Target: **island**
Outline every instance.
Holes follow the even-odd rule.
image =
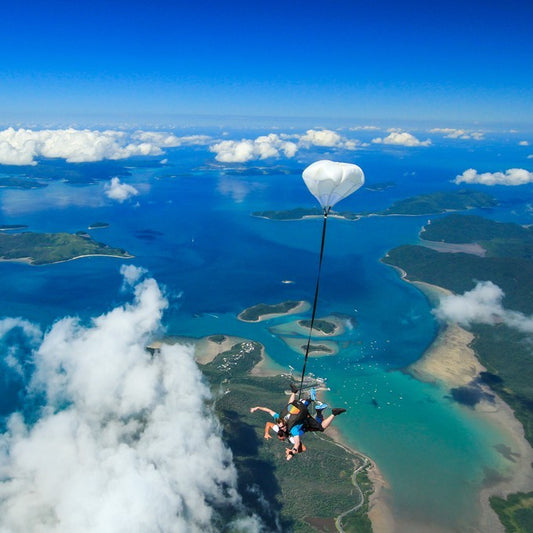
[[[91,224],[88,227],[89,230],[98,229],[108,228],[110,225],[109,223],[105,222],[95,222]]]
[[[95,241],[86,234],[52,233],[44,233],[24,232],[13,234],[0,234],[0,260],[24,262],[33,265],[41,265],[62,262],[88,256],[107,256],[128,259],[134,257],[123,249],[117,248]]]
[[[342,441],[334,426],[324,433],[309,433],[304,437],[307,451],[287,463],[285,456],[285,445],[276,439],[264,440],[264,425],[270,418],[263,412],[250,413],[251,404],[278,408],[289,399],[289,385],[295,378],[282,370],[256,375],[254,369],[266,356],[263,345],[255,341],[223,334],[214,334],[203,338],[172,337],[170,341],[194,345],[197,362],[210,385],[214,398],[213,407],[223,427],[223,438],[231,449],[238,474],[239,492],[243,497],[245,506],[258,515],[265,524],[278,524],[275,530],[302,533],[310,531],[353,531],[371,533],[372,529],[368,513],[370,507],[377,503],[382,485],[381,476],[375,464],[367,457],[351,448]]]
[[[316,357],[333,356],[338,354],[340,350],[339,344],[336,341],[321,341],[320,343],[312,342],[309,344],[308,357]],[[280,339],[284,341],[289,347],[301,355],[305,355],[307,350],[307,340],[302,337],[280,336]]]
[[[29,226],[26,225],[19,225],[15,224],[9,225],[10,224],[6,224],[4,225],[0,225],[0,231],[9,231],[25,229]]]
[[[277,304],[270,304],[260,303],[244,310],[238,315],[238,319],[247,322],[258,322],[271,319],[276,317],[304,312],[308,310],[310,306],[306,301],[285,301]]]
[[[424,359],[413,369],[416,376],[434,374],[451,384],[450,397],[472,408],[483,404],[492,393],[493,402],[503,399],[499,408],[501,425],[511,426],[515,416],[522,426],[513,429],[520,452],[521,475],[526,479],[518,479],[506,485],[502,482],[500,492],[510,495],[505,499],[499,496],[491,496],[491,503],[503,523],[522,523],[529,516],[530,524],[533,513],[533,493],[523,491],[522,486],[527,487],[527,476],[531,476],[531,468],[533,437],[533,375],[531,335],[503,322],[496,325],[474,324],[466,329],[453,326],[440,335],[449,335],[460,348],[456,358],[443,363]],[[449,215],[424,227],[421,238],[446,244],[477,244],[487,252],[482,256],[472,253],[440,251],[421,245],[406,245],[390,250],[382,261],[396,267],[407,281],[414,282],[422,289],[431,287],[457,294],[461,294],[474,288],[476,281],[491,281],[504,291],[503,307],[527,317],[533,316],[533,229],[516,224],[502,223],[470,215]],[[450,376],[450,369],[460,363],[462,380],[457,378],[457,368]],[[436,350],[447,359],[455,350]],[[523,435],[530,445],[524,445]]]
[[[372,212],[362,212],[356,213],[345,211],[341,212],[331,211],[329,216],[352,221],[356,221],[363,217],[372,216],[419,216],[433,215],[456,211],[462,211],[477,208],[489,208],[497,205],[497,201],[491,196],[484,193],[466,190],[446,192],[439,192],[424,194],[394,202],[390,207],[382,211]],[[321,217],[323,216],[323,210],[319,208],[295,208],[290,210],[270,211],[261,211],[253,212],[252,216],[281,221],[298,220]]]
[[[33,189],[47,187],[47,185],[36,181],[31,179],[19,177],[0,177],[0,188],[30,189]]]
[[[356,318],[349,315],[338,313],[333,313],[323,318],[316,318],[313,324],[312,337],[332,337],[342,335],[345,331],[347,327],[352,328],[356,326]],[[311,319],[301,319],[294,321],[278,325],[268,328],[272,333],[285,336],[297,336],[306,337],[310,334]]]
[[[396,185],[395,183],[391,181],[386,181],[388,182],[381,182],[373,183],[365,185],[365,189],[372,192],[379,192],[395,187]]]

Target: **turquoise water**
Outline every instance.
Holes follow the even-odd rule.
[[[164,318],[167,334],[197,337],[217,333],[243,336],[262,342],[273,360],[284,367],[301,368],[302,358],[268,330],[270,326],[300,317],[281,318],[258,324],[247,324],[235,318],[240,311],[259,302],[274,303],[290,299],[313,300],[322,221],[276,222],[249,216],[255,210],[314,206],[314,200],[303,185],[299,172],[305,163],[295,163],[290,174],[268,175],[227,174],[219,166],[205,166],[212,156],[203,150],[182,149],[169,152],[167,166],[138,167],[132,162],[131,175],[123,180],[135,186],[141,194],[121,205],[106,199],[102,182],[80,187],[57,181],[40,190],[0,190],[1,224],[27,224],[31,231],[77,231],[96,221],[110,222],[110,228],[90,231],[95,239],[124,248],[136,256],[129,262],[147,269],[167,292],[171,306]],[[452,401],[439,386],[421,383],[400,371],[421,356],[439,331],[428,301],[416,288],[400,280],[396,272],[379,261],[389,248],[414,241],[427,217],[371,217],[352,222],[329,218],[318,314],[342,313],[358,324],[338,338],[342,348],[338,356],[311,359],[307,370],[326,378],[331,389],[327,401],[348,408],[338,424],[348,441],[375,460],[391,487],[392,510],[398,516],[461,532],[475,524],[480,490],[487,469],[504,472],[509,466],[493,447],[506,438],[468,409]],[[122,302],[120,267],[123,261],[109,258],[90,258],[40,267],[0,262],[1,316],[20,316],[46,327],[64,315],[78,315],[86,320]],[[380,193],[362,190],[338,207],[347,210],[372,210],[387,207],[393,200],[424,192],[456,188],[449,180],[468,167],[468,150],[430,161],[422,155],[409,159],[368,153],[357,161],[366,171],[368,183],[394,181],[396,186]],[[496,219],[532,222],[529,206],[508,190],[492,190],[504,200],[500,208],[483,213]],[[1,372],[4,391],[0,414],[5,415],[23,406],[25,381],[4,365]]]

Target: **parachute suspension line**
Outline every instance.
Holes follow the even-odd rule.
[[[303,384],[306,368],[310,346],[315,318],[318,299],[320,280],[326,234],[327,217],[331,208],[329,207],[324,207],[324,213],[322,235],[320,254],[315,293],[314,297],[311,321],[305,355],[301,378],[300,382],[298,399],[302,398],[301,397]]]

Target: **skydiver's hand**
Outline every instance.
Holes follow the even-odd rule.
[[[250,407],[250,412],[253,413],[259,408],[257,407],[252,407],[251,409]]]
[[[269,433],[265,433],[264,436],[265,439],[267,440],[272,438],[272,437]]]

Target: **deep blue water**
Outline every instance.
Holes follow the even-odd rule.
[[[111,223],[109,228],[90,231],[96,240],[124,248],[136,257],[128,262],[146,268],[165,289],[171,305],[163,320],[168,334],[198,336],[217,333],[240,335],[263,342],[271,358],[281,366],[301,368],[302,358],[267,329],[288,319],[248,325],[235,318],[242,309],[260,302],[275,303],[290,299],[313,301],[322,221],[276,222],[250,216],[253,211],[316,206],[299,173],[315,156],[341,158],[323,152],[281,165],[288,173],[265,175],[226,173],[205,148],[170,149],[167,165],[139,166],[134,160],[122,180],[138,188],[140,195],[119,205],[104,196],[104,182],[117,170],[114,162],[106,172],[105,163],[98,164],[98,179],[85,186],[50,179],[46,188],[34,190],[0,189],[0,224],[27,224],[30,231],[78,231],[99,220]],[[396,272],[379,261],[392,246],[415,242],[428,217],[371,217],[352,222],[329,218],[318,311],[318,317],[334,312],[352,316],[358,324],[339,339],[343,348],[337,356],[311,359],[308,370],[326,378],[331,389],[327,400],[348,408],[339,425],[349,442],[375,459],[391,486],[394,513],[458,531],[476,522],[478,495],[486,468],[504,471],[507,466],[493,448],[506,438],[462,406],[452,402],[440,387],[421,383],[398,370],[421,357],[439,330],[428,301],[416,288],[400,280]],[[120,267],[125,261],[109,258],[86,258],[66,263],[36,267],[0,262],[0,316],[23,317],[46,328],[64,315],[78,315],[87,320],[122,302]],[[470,166],[487,172],[527,165],[514,146],[498,143],[497,148],[473,142],[420,149],[383,148],[346,154],[345,160],[352,160],[364,168],[368,184],[393,181],[393,188],[378,192],[363,189],[338,205],[339,210],[370,211],[386,208],[395,200],[426,192],[458,189],[451,180]],[[518,188],[466,186],[498,196],[501,206],[480,213],[500,221],[533,222],[530,202],[532,186]],[[2,368],[0,414],[4,415],[22,406],[25,382],[4,364]],[[81,170],[91,176],[91,164]]]

